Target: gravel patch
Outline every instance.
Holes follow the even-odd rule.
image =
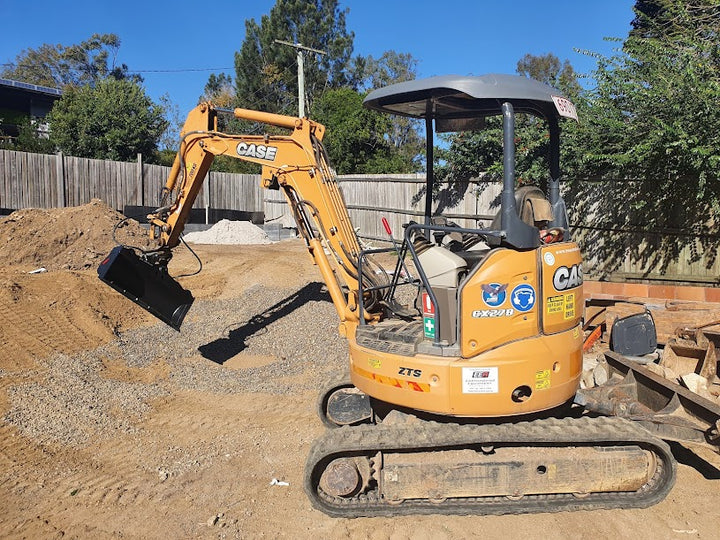
[[[189,243],[206,244],[243,245],[254,244],[268,244],[272,242],[263,229],[245,221],[231,221],[224,218],[206,231],[192,232],[184,235],[184,240]]]
[[[25,435],[41,442],[53,441],[69,445],[81,445],[96,437],[108,437],[118,432],[133,432],[137,423],[150,409],[149,401],[181,389],[215,393],[255,392],[282,394],[317,388],[319,382],[347,368],[347,342],[337,333],[337,314],[323,285],[314,281],[299,289],[268,289],[257,285],[234,299],[196,301],[180,333],[160,323],[122,333],[115,341],[93,350],[74,355],[56,355],[42,362],[36,380],[8,388],[10,409],[3,420],[17,427]],[[169,366],[169,376],[153,383],[125,382],[103,377],[103,360],[122,363],[129,368],[152,369],[151,364],[162,362]],[[277,360],[258,367],[228,368],[222,364],[239,355],[270,356]],[[297,378],[309,370],[314,377]]]
[[[21,433],[42,443],[57,442],[68,445],[81,445],[94,436],[108,437],[119,432],[128,433],[135,431],[134,422],[149,410],[148,400],[168,393],[158,385],[131,383],[101,378],[102,363],[95,353],[89,352],[74,356],[56,355],[42,361],[40,373],[45,372],[41,382],[37,381],[10,387],[7,392],[12,407],[4,417],[5,421],[16,426]]]

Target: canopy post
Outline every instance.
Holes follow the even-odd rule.
[[[430,225],[432,213],[432,199],[434,180],[434,158],[433,123],[430,109],[425,118],[426,136],[426,183],[425,206],[425,225]],[[430,230],[427,228],[426,233],[427,238],[430,239]],[[430,101],[428,101],[428,109],[431,108]]]

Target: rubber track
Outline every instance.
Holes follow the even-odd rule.
[[[667,444],[633,422],[617,417],[582,418],[546,419],[514,424],[486,425],[459,425],[423,421],[407,425],[366,425],[328,430],[312,446],[305,469],[305,490],[315,508],[331,516],[338,517],[386,516],[420,514],[511,514],[621,508],[645,508],[663,500],[675,482],[676,464]],[[566,447],[579,446],[621,446],[636,445],[655,454],[657,465],[654,477],[637,492],[590,493],[579,498],[571,494],[530,495],[514,500],[502,496],[467,498],[449,498],[441,503],[418,499],[392,505],[373,492],[350,499],[335,498],[319,490],[318,484],[323,468],[332,460],[340,457],[360,455],[370,456],[378,452],[413,451],[459,448],[478,445]]]

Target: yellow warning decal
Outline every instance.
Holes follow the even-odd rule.
[[[538,390],[550,388],[551,384],[551,370],[541,370],[536,372],[535,377],[535,389]]]
[[[564,299],[563,295],[548,297],[546,307],[547,305],[547,314],[561,313],[563,312],[564,304]]]
[[[548,297],[546,303],[546,310],[548,314],[555,314],[562,313],[565,320],[568,320],[574,318],[576,313],[575,306],[575,293],[571,293],[567,294],[564,294]]]
[[[362,377],[373,380],[378,383],[419,392],[430,392],[430,385],[426,383],[422,383],[394,378],[367,371],[353,364],[352,368],[355,373]]]
[[[567,320],[571,319],[575,317],[575,293],[564,294],[564,319]]]
[[[382,364],[381,360],[373,358],[368,358],[368,363],[372,368],[376,369],[380,368]]]

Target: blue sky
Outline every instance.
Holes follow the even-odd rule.
[[[350,9],[347,20],[348,30],[355,32],[354,54],[379,56],[386,50],[411,53],[418,61],[419,77],[447,74],[513,73],[518,60],[527,53],[538,55],[552,52],[562,60],[568,59],[579,73],[590,73],[594,66],[593,58],[577,53],[574,49],[609,53],[614,45],[605,41],[605,37],[626,37],[633,15],[634,0],[383,0],[341,0],[341,7]],[[233,59],[244,38],[244,19],[253,18],[259,22],[261,16],[270,12],[275,0],[236,1],[207,3],[184,0],[170,2],[125,0],[120,2],[37,0],[0,0],[0,19],[4,28],[0,35],[0,63],[10,62],[24,49],[38,47],[44,43],[68,45],[82,42],[94,33],[117,33],[122,40],[116,64],[126,63],[131,71],[142,71],[148,95],[155,100],[165,93],[177,105],[182,116],[197,103],[211,72],[233,74]]]

